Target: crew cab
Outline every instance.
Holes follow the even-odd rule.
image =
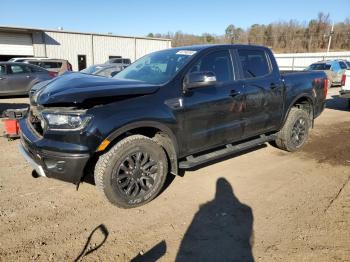
[[[95,184],[111,203],[124,208],[131,208],[147,203],[159,194],[169,173],[179,175],[179,169],[190,169],[218,158],[268,142],[274,142],[280,148],[291,152],[300,149],[304,144],[315,119],[324,110],[328,84],[326,74],[320,71],[284,74],[280,72],[271,50],[263,46],[243,45],[202,45],[174,48],[151,53],[141,58],[112,78],[108,78],[78,73],[67,73],[46,83],[31,95],[30,107],[25,118],[20,120],[21,136],[20,151],[33,166],[36,174],[69,182],[78,185],[93,168]]]

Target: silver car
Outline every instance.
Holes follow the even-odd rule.
[[[0,96],[17,95],[27,95],[32,86],[39,82],[51,79],[57,75],[57,73],[49,71],[37,66],[23,63],[5,62],[0,62]]]
[[[325,72],[332,86],[341,85],[342,77],[347,67],[346,63],[344,61],[338,60],[324,60],[326,61],[322,61],[311,64],[306,70],[321,70]]]

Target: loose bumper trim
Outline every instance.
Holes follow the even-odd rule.
[[[22,155],[26,160],[33,168],[37,173],[39,176],[46,177],[45,171],[44,171],[42,166],[38,164],[30,157],[29,153],[25,150],[24,146],[20,143],[19,146],[19,150]]]

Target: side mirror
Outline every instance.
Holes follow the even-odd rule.
[[[187,74],[185,78],[183,84],[184,90],[188,90],[196,88],[209,86],[211,85],[215,85],[217,81],[216,78],[215,73],[214,73],[210,71],[205,71],[207,72],[196,72]]]

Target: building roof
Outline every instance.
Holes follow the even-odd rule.
[[[125,38],[146,39],[150,40],[167,41],[171,41],[171,39],[163,38],[146,37],[140,36],[129,36],[113,34],[106,33],[108,34],[89,32],[84,32],[70,31],[54,29],[33,28],[29,27],[10,26],[6,25],[0,25],[0,31],[24,33],[41,32],[51,32],[68,33],[73,34],[94,35],[101,36],[118,37]]]

